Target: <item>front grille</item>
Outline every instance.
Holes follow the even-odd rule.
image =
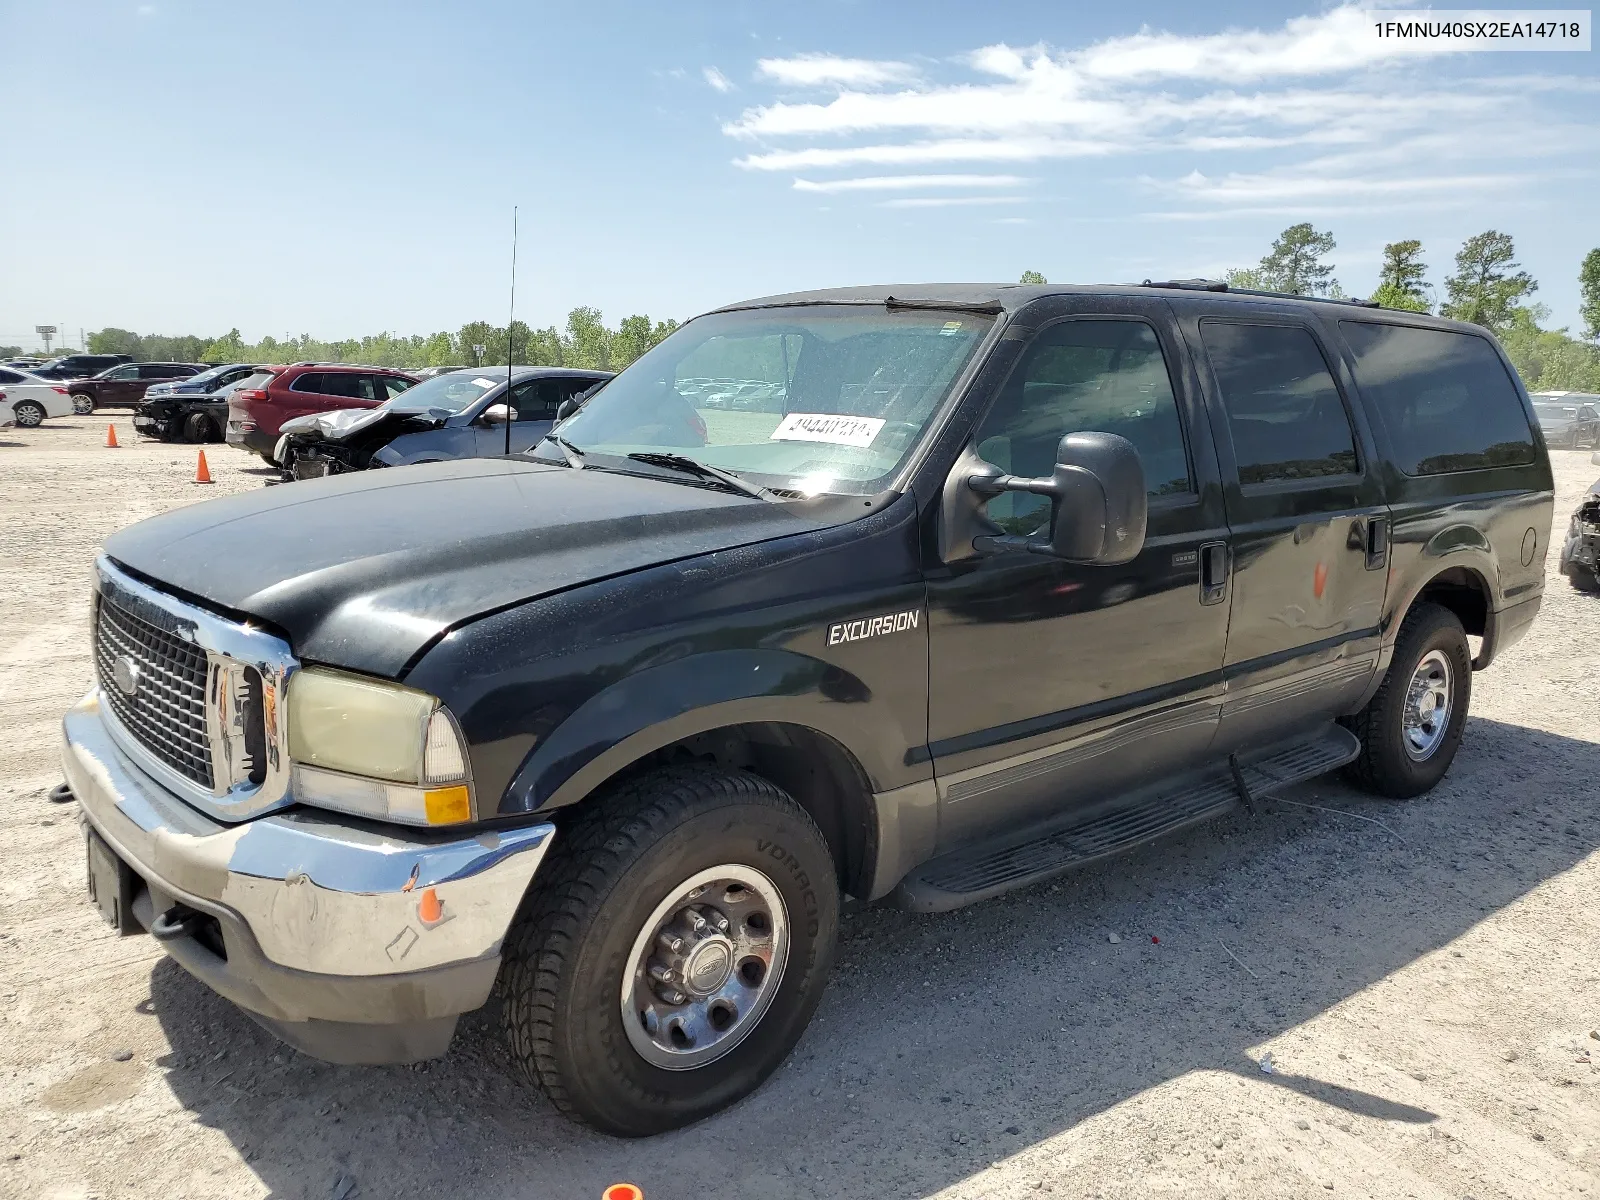
[[[102,693],[118,720],[147,750],[172,769],[211,791],[214,777],[206,721],[207,654],[202,649],[138,617],[102,594],[99,602],[95,630],[96,665]],[[114,674],[117,661],[127,656],[137,668],[137,688],[130,698],[118,684]]]

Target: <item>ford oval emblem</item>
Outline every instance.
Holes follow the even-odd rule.
[[[137,695],[140,671],[138,665],[131,656],[124,655],[117,658],[112,667],[112,677],[121,692],[131,698]]]

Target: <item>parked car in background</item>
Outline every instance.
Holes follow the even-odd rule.
[[[9,368],[0,368],[0,384],[8,393],[16,424],[25,427],[37,427],[46,417],[58,417],[70,415],[75,411],[68,387],[61,383],[39,377],[30,373]]]
[[[14,419],[5,392],[0,391],[0,429],[7,428],[14,424]]]
[[[1584,495],[1570,520],[1559,558],[1559,568],[1576,590],[1587,593],[1600,593],[1600,480],[1596,480]],[[1600,450],[1591,456],[1591,463],[1600,466]]]
[[[415,377],[394,369],[346,364],[305,362],[293,364],[279,370],[265,386],[237,390],[230,400],[226,442],[250,449],[271,463],[283,422],[296,417],[339,409],[371,409],[414,386]]]
[[[7,367],[25,370],[31,372],[44,365],[47,360],[36,357],[25,356],[6,360],[2,365]]]
[[[89,378],[117,365],[132,362],[132,356],[124,354],[71,354],[52,359],[36,367],[33,372],[43,378],[58,380],[67,380]]]
[[[480,369],[463,365],[456,366],[448,365],[422,368],[406,372],[419,380],[432,378],[438,375]]]
[[[198,443],[222,441],[227,427],[229,399],[239,389],[258,389],[267,386],[279,368],[258,368],[242,376],[230,372],[225,374],[226,382],[216,383],[209,391],[168,392],[157,394],[153,388],[140,402],[132,423],[139,433],[159,440]]]
[[[212,366],[191,376],[150,384],[144,395],[149,397],[167,394],[211,394],[236,385],[238,381],[250,375],[267,369],[263,364],[232,363]]]
[[[116,405],[135,406],[152,383],[192,377],[205,369],[198,364],[166,363],[128,363],[113,367],[91,378],[73,381],[69,386],[71,396],[85,400],[91,407],[81,411]]]
[[[562,404],[577,400],[611,378],[611,373],[548,367],[518,367],[512,371],[508,406],[506,372],[466,370],[429,378],[374,409],[343,409],[296,418],[283,424],[273,456],[290,478],[302,479],[363,469],[475,457],[489,457],[529,450],[550,432]]]
[[[1600,445],[1600,395],[1567,391],[1531,393],[1534,410],[1548,445],[1552,448],[1576,449]]]

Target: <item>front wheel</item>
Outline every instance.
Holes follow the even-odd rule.
[[[1410,798],[1433,789],[1447,771],[1459,746],[1470,701],[1472,664],[1464,629],[1455,614],[1439,605],[1424,603],[1413,608],[1402,623],[1390,665],[1381,685],[1363,710],[1345,722],[1362,742],[1361,754],[1348,769],[1353,781],[1368,790],[1394,798]]]
[[[191,443],[202,443],[216,440],[213,423],[207,416],[201,413],[190,413],[185,420],[183,426],[183,436],[185,441]]]
[[[525,1077],[540,1084],[561,1111],[611,1134],[642,1137],[679,1127],[714,1113],[754,1090],[781,1064],[805,1029],[824,991],[837,928],[838,898],[832,855],[814,822],[784,791],[752,773],[710,766],[657,769],[622,783],[562,830],[505,945],[505,1025],[513,1063]]]

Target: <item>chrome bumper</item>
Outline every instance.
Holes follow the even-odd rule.
[[[177,900],[220,918],[225,939],[248,939],[250,945],[230,946],[225,966],[260,959],[268,972],[275,968],[343,979],[406,975],[486,960],[497,963],[501,943],[555,830],[550,823],[466,836],[412,832],[298,808],[232,826],[217,822],[185,804],[133,765],[114,744],[101,718],[98,693],[93,691],[64,718],[63,768],[85,819],[159,898]],[[302,1013],[288,1019],[318,1018],[318,1013]]]

